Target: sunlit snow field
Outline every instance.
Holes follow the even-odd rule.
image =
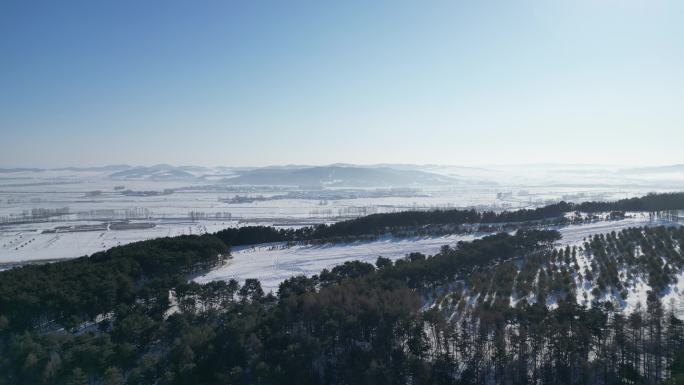
[[[252,247],[237,248],[232,252],[232,257],[226,265],[196,279],[195,282],[204,283],[211,281],[235,279],[242,282],[247,278],[258,278],[266,291],[276,291],[280,282],[295,275],[315,275],[325,268],[330,268],[348,261],[358,260],[373,263],[381,256],[395,260],[403,257],[412,252],[418,252],[428,255],[435,255],[443,245],[453,246],[460,241],[468,241],[490,234],[488,233],[475,234],[428,237],[396,238],[387,236],[375,241],[367,241],[342,244],[322,245],[300,245],[288,247],[283,243],[263,245]],[[651,219],[645,214],[629,213],[631,217],[620,220],[604,221],[559,227],[555,227],[562,235],[561,245],[580,245],[590,235],[622,230],[630,227],[672,225],[669,221]]]
[[[536,207],[563,199],[571,201],[617,199],[645,194],[651,190],[642,186],[626,187],[597,186],[559,187],[540,185],[538,180],[505,178],[498,181],[482,180],[499,174],[477,170],[463,177],[480,178],[472,182],[446,186],[414,186],[411,193],[398,196],[382,196],[378,189],[360,188],[311,188],[220,185],[202,178],[187,180],[111,180],[104,171],[45,170],[39,171],[5,171],[0,174],[0,265],[25,261],[50,260],[77,257],[136,241],[166,236],[212,232],[229,227],[256,224],[292,227],[331,222],[374,213],[415,209],[456,208],[472,207],[498,210]],[[300,199],[269,199],[237,203],[225,201],[237,196],[269,198],[296,193]],[[26,218],[34,210],[54,210],[68,208],[68,214],[41,218]],[[317,199],[339,191],[359,197],[340,199]],[[122,222],[141,226],[135,229],[113,229],[110,224]],[[154,193],[147,196],[124,195],[123,190]],[[396,247],[400,248],[412,242],[406,241]],[[200,215],[191,219],[191,211]],[[429,254],[435,247],[426,249]],[[653,190],[665,191],[667,187]]]
[[[265,291],[271,290],[276,291],[281,281],[296,275],[309,275],[318,274],[324,267],[329,269],[344,262],[356,260],[374,263],[378,256],[384,257],[396,260],[412,252],[419,252],[429,255],[435,255],[443,245],[452,245],[462,240],[467,241],[475,239],[481,235],[451,235],[439,237],[417,237],[397,239],[390,236],[384,237],[376,241],[368,241],[340,244],[294,246],[288,247],[284,244],[275,244],[235,249],[232,255],[232,259],[224,266],[194,280],[203,283],[215,280],[225,280],[234,279],[241,281],[247,278],[259,278]]]

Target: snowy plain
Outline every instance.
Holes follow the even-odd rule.
[[[544,168],[490,169],[425,166],[425,170],[457,178],[458,184],[437,186],[411,186],[410,194],[391,188],[339,188],[315,186],[236,186],[219,182],[226,175],[236,171],[223,168],[205,169],[191,178],[155,180],[145,179],[113,179],[110,171],[99,169],[21,170],[0,169],[0,267],[31,261],[44,261],[78,257],[132,242],[160,237],[213,232],[229,227],[249,225],[267,225],[294,227],[333,222],[374,213],[442,208],[474,208],[500,211],[510,209],[531,208],[558,201],[610,200],[643,195],[651,191],[674,191],[682,184],[682,177],[669,184],[637,183],[621,174],[609,174],[586,168],[577,170]],[[60,210],[67,209],[68,214],[39,218],[31,217],[33,210]],[[138,228],[118,229],[110,226],[117,223],[138,224]],[[237,197],[258,198],[254,200],[230,200]],[[433,253],[435,248],[427,248],[422,252]],[[194,172],[195,168],[182,168]]]
[[[325,268],[329,269],[344,262],[356,260],[372,263],[380,256],[394,260],[402,258],[413,252],[419,252],[428,255],[435,255],[443,245],[453,246],[460,241],[470,241],[490,234],[489,232],[463,235],[452,235],[433,237],[396,238],[387,236],[375,241],[367,241],[342,244],[318,245],[299,245],[288,247],[285,243],[268,244],[233,249],[232,257],[227,264],[202,276],[195,278],[197,283],[205,283],[210,281],[234,279],[241,282],[248,278],[259,278],[265,291],[273,290],[275,292],[282,281],[296,275],[305,275],[310,276],[318,273]],[[579,245],[590,235],[622,230],[631,227],[668,225],[673,223],[667,221],[652,219],[647,215],[638,213],[629,213],[630,217],[620,220],[602,221],[554,227],[563,235],[559,245]]]
[[[654,190],[637,184],[632,187],[603,185],[553,186],[541,184],[541,180],[548,182],[549,178],[527,179],[502,178],[505,173],[492,173],[477,169],[458,169],[450,171],[446,169],[437,171],[453,176],[456,171],[459,178],[471,178],[472,182],[443,186],[422,186],[413,188],[415,195],[397,194],[390,189],[297,187],[289,186],[234,186],[217,184],[208,179],[170,180],[112,180],[105,171],[79,170],[3,171],[0,175],[0,266],[30,261],[53,260],[78,257],[132,242],[160,237],[218,231],[223,228],[254,224],[294,227],[322,223],[328,223],[374,213],[442,208],[472,208],[498,210],[536,207],[563,199],[570,201],[617,199],[642,195],[650,191],[667,191],[673,189],[666,186]],[[54,210],[68,208],[68,214],[35,219],[24,220],[34,210]],[[113,230],[110,225],[119,222],[149,225],[142,228]],[[230,199],[238,196],[267,198],[263,200],[230,203]],[[339,192],[356,198],[326,199],[330,194]],[[79,226],[100,227],[89,231],[72,231]],[[124,191],[145,192],[150,194],[128,195]],[[271,198],[291,194],[299,198]],[[190,212],[200,213],[200,218],[190,218]],[[554,180],[559,183],[565,181],[557,175]]]
[[[277,291],[278,285],[283,281],[293,276],[300,275],[310,276],[319,273],[325,268],[329,269],[345,262],[357,260],[365,262],[374,263],[379,256],[395,260],[413,252],[419,252],[428,255],[435,255],[443,245],[452,245],[460,241],[470,241],[481,235],[449,235],[438,237],[424,237],[396,238],[387,236],[375,241],[363,241],[341,244],[313,245],[300,245],[289,247],[283,243],[260,245],[252,247],[237,248],[232,252],[232,257],[226,265],[221,267],[195,279],[199,283],[204,283],[216,280],[226,280],[235,279],[242,282],[247,278],[259,278],[265,291]]]

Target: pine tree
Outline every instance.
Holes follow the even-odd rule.
[[[73,369],[73,370],[66,383],[68,385],[90,385],[90,383],[85,373],[82,369],[77,367],[77,368]]]
[[[114,367],[108,367],[104,374],[104,381],[103,381],[105,385],[119,385],[123,383],[123,377],[121,372],[118,368]]]

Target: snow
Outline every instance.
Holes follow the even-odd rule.
[[[466,183],[449,186],[414,188],[416,196],[383,196],[374,189],[345,189],[360,198],[336,199],[320,198],[342,190],[331,188],[290,188],[259,186],[226,186],[217,184],[213,177],[226,174],[226,169],[204,169],[202,178],[187,180],[120,180],[107,177],[114,171],[62,169],[58,170],[0,172],[0,263],[78,257],[121,244],[163,236],[196,233],[205,227],[210,232],[243,223],[294,227],[335,221],[370,213],[417,209],[474,207],[497,210],[535,207],[562,199],[575,200],[617,199],[644,194],[651,190],[668,191],[673,187],[652,188],[636,185],[632,188],[605,186],[548,186],[540,182],[548,181],[546,176],[530,180],[503,177],[511,170],[493,173],[483,169],[436,167],[446,174],[463,173],[459,178],[475,178],[489,183]],[[43,234],[43,230],[52,230],[56,227],[89,224],[105,224],[114,220],[121,220],[127,210],[141,213],[144,217],[135,219],[156,224],[154,228],[148,229]],[[70,214],[59,218],[45,219],[28,224],[16,223],[16,218],[33,209],[55,209],[68,207]],[[291,192],[302,199],[281,199],[232,204],[221,201],[225,197],[286,195]],[[213,218],[218,214],[230,219],[192,221],[187,217],[190,211],[202,212]],[[170,189],[170,194],[147,196],[123,195],[124,190],[159,192]],[[114,209],[115,214],[105,214]]]
[[[364,241],[342,244],[312,245],[300,245],[289,247],[283,244],[272,244],[236,249],[232,252],[232,259],[224,266],[194,280],[199,283],[204,283],[216,280],[224,280],[235,279],[241,282],[248,278],[258,278],[266,292],[270,290],[275,292],[282,281],[296,275],[305,275],[310,276],[318,273],[325,268],[329,269],[344,262],[357,260],[371,263],[375,263],[378,255],[395,260],[413,252],[420,252],[427,255],[435,255],[443,245],[453,245],[460,241],[469,241],[475,239],[476,235],[450,235],[438,237],[394,238],[390,236],[384,237],[376,241]]]
[[[666,309],[669,309],[671,305],[674,306],[674,310],[678,317],[684,319],[684,271],[678,274],[676,279],[676,283],[672,284],[668,289],[665,294],[661,299],[662,303]],[[642,303],[645,304],[645,299]]]
[[[232,258],[228,264],[195,279],[199,283],[205,283],[210,281],[235,279],[240,282],[248,278],[256,278],[260,280],[265,291],[271,290],[276,291],[281,281],[300,274],[310,276],[318,273],[325,268],[329,269],[344,262],[356,260],[373,263],[381,256],[395,260],[413,252],[418,252],[428,255],[435,255],[443,245],[453,245],[460,241],[469,241],[489,234],[486,233],[464,235],[452,235],[436,237],[395,238],[388,235],[376,241],[369,241],[339,244],[317,245],[300,245],[288,247],[284,244],[271,244],[233,249]],[[628,218],[620,220],[595,222],[554,228],[562,234],[561,244],[572,244],[581,243],[585,237],[593,234],[606,233],[632,227],[661,225],[669,222],[649,219],[648,215],[635,214]],[[580,271],[584,272],[585,260]]]
[[[627,314],[630,314],[640,306],[641,306],[644,310],[647,304],[648,292],[652,289],[641,277],[637,277],[629,288],[628,293],[627,299],[623,301],[620,301],[622,306],[623,311]]]
[[[209,232],[214,232],[227,227],[233,226],[236,222],[194,221],[152,221],[156,225],[152,228],[129,230],[112,230],[106,227],[101,231],[78,231],[45,233],[44,231],[55,228],[55,224],[28,224],[15,226],[10,230],[0,231],[0,263],[48,260],[79,257],[108,249],[112,247],[149,239],[187,234],[201,234]],[[78,222],[79,225],[89,225],[100,224],[100,222]]]
[[[549,228],[558,230],[562,235],[562,243],[569,245],[581,245],[589,235],[610,233],[612,231],[618,232],[631,227],[658,226],[663,225],[672,225],[672,222],[661,219],[653,218],[649,217],[648,213],[627,213],[628,218],[617,220],[604,220],[593,222],[563,226],[555,226]]]

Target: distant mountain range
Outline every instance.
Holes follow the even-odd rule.
[[[116,172],[109,175],[109,177],[113,179],[130,180],[170,180],[193,179],[197,176],[189,171],[204,171],[204,168],[190,167],[178,167],[162,164],[148,167],[135,167]]]
[[[485,168],[441,165],[383,164],[360,165],[339,163],[323,166],[313,166],[289,164],[264,167],[223,167],[177,166],[162,164],[150,166],[132,166],[123,164],[89,167],[67,167],[47,169],[22,167],[12,168],[0,168],[0,174],[4,180],[28,176],[33,173],[49,176],[66,177],[81,173],[117,180],[182,181],[202,183],[237,185],[258,185],[353,187],[402,187],[475,184],[482,185],[496,185],[541,184],[559,186],[587,186],[594,185],[617,186],[638,184],[647,187],[664,187],[679,188],[684,185],[684,164],[638,167],[625,167],[593,165],[533,164],[527,165],[490,165]]]
[[[241,173],[235,177],[224,179],[223,182],[236,185],[276,185],[350,187],[384,187],[422,185],[442,185],[459,183],[457,179],[433,173],[414,170],[402,170],[385,167],[354,167],[346,166],[329,166],[294,168],[261,168]]]
[[[0,169],[0,173],[39,173],[51,171],[88,172],[102,173],[105,178],[124,181],[129,180],[168,181],[173,180],[199,181],[235,185],[258,185],[360,187],[399,187],[454,184],[460,182],[458,178],[429,170],[421,170],[421,166],[398,165],[394,167],[390,165],[374,166],[358,166],[346,164],[323,166],[284,165],[257,168],[251,167],[219,167],[211,168],[196,166],[172,166],[165,163],[151,166],[139,166],[117,165],[94,167],[70,167],[50,169],[24,168]]]
[[[426,171],[404,167],[396,168],[389,166],[365,166],[341,165],[319,166],[302,166],[294,165],[257,168],[227,168],[213,169],[191,166],[174,166],[161,164],[147,167],[130,167],[108,174],[109,178],[119,180],[149,180],[153,181],[170,180],[211,180],[215,182],[233,185],[268,185],[301,186],[358,187],[395,187],[441,185],[455,184],[460,181],[456,178]],[[214,179],[218,175],[223,175],[219,180]]]
[[[657,166],[647,167],[629,168],[620,170],[620,173],[627,174],[654,174],[677,173],[684,173],[684,164],[677,164],[675,165]]]

